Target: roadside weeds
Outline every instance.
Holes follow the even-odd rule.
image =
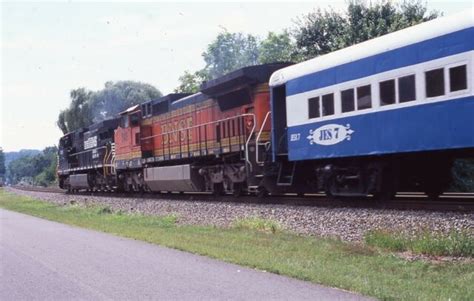
[[[101,231],[203,255],[229,262],[309,281],[320,284],[357,292],[384,300],[412,299],[421,300],[474,300],[472,285],[474,281],[474,265],[471,260],[466,262],[442,262],[436,263],[419,260],[407,260],[390,251],[395,249],[404,250],[450,250],[451,254],[461,251],[472,257],[469,251],[472,241],[463,236],[456,240],[461,247],[447,248],[447,242],[434,244],[427,237],[420,243],[409,244],[405,242],[401,244],[387,233],[370,233],[366,238],[366,244],[352,244],[333,239],[309,237],[288,233],[277,222],[254,217],[236,220],[230,228],[221,228],[206,226],[178,225],[179,216],[173,214],[165,216],[149,216],[136,213],[131,214],[119,211],[115,212],[109,207],[103,206],[69,204],[60,206],[0,191],[0,207],[7,209],[73,225]]]

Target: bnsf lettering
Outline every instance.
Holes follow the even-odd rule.
[[[163,144],[174,143],[178,142],[178,136],[180,136],[181,143],[186,141],[186,135],[188,135],[190,141],[192,141],[192,130],[187,131],[185,130],[180,132],[177,130],[189,128],[193,126],[193,117],[189,117],[186,119],[182,119],[178,121],[174,121],[161,126],[161,131],[163,134],[170,133],[169,135],[164,135],[162,139],[163,140]]]

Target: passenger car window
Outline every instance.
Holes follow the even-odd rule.
[[[466,65],[464,65],[455,67],[449,69],[450,83],[450,91],[452,92],[467,89],[467,74]]]
[[[327,94],[322,96],[322,115],[324,116],[333,115],[334,113],[334,95],[332,92],[331,94]]]
[[[379,83],[380,97],[380,104],[381,106],[393,104],[396,102],[395,80],[388,80]]]
[[[314,97],[309,99],[308,100],[308,116],[310,119],[320,117],[319,101],[319,97]]]
[[[345,90],[341,91],[341,108],[343,113],[346,112],[354,111],[355,110],[354,95],[354,89],[347,89],[349,90]]]
[[[369,85],[365,85],[367,86],[362,86],[357,88],[357,109],[360,110],[370,108],[372,107],[371,100],[372,100],[371,95],[371,86]]]
[[[426,97],[434,97],[438,96],[443,95],[445,94],[444,83],[444,72],[443,68],[439,68],[441,69],[437,69],[425,72],[426,92]]]
[[[415,79],[415,75],[408,75],[410,76],[401,77],[398,79],[399,101],[401,103],[410,101],[414,101],[416,98],[416,90]]]

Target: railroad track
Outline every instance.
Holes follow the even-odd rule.
[[[445,193],[435,200],[430,199],[422,193],[410,192],[401,192],[392,200],[381,203],[377,202],[370,198],[364,198],[330,199],[324,194],[309,194],[302,196],[297,196],[296,194],[272,195],[261,198],[247,195],[236,197],[229,195],[217,196],[207,193],[122,193],[100,192],[87,192],[83,192],[75,193],[75,195],[110,197],[144,199],[161,199],[181,201],[194,201],[217,202],[240,203],[250,203],[307,206],[342,207],[385,209],[410,210],[445,211],[453,211],[474,212],[474,193],[463,193],[451,192]],[[51,187],[16,186],[12,188],[27,191],[55,193],[66,193],[66,191],[59,188]]]

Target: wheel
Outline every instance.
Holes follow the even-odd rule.
[[[452,163],[450,161],[439,164],[435,170],[429,170],[424,176],[421,182],[422,184],[422,189],[424,193],[428,196],[428,198],[436,200],[449,186],[451,182],[451,169]]]
[[[335,181],[335,176],[333,175],[325,179],[324,186],[324,191],[328,199],[332,200],[336,199],[336,196],[338,192],[337,185],[337,184]]]
[[[395,196],[397,191],[398,185],[398,181],[397,172],[388,167],[383,167],[377,174],[378,179],[377,180],[378,183],[377,188],[373,194],[375,199],[380,202],[392,200]]]
[[[233,195],[234,197],[238,197],[242,195],[243,193],[244,184],[242,183],[234,183],[233,186]]]
[[[428,197],[430,199],[436,200],[445,190],[449,184],[449,181],[444,181],[444,179],[440,177],[430,177],[424,180],[423,183],[423,191]]]
[[[269,192],[268,191],[265,187],[261,186],[258,190],[256,194],[258,198],[266,198],[264,197],[268,196]]]
[[[213,195],[216,196],[222,196],[224,193],[224,187],[223,183],[214,183],[213,186]]]

